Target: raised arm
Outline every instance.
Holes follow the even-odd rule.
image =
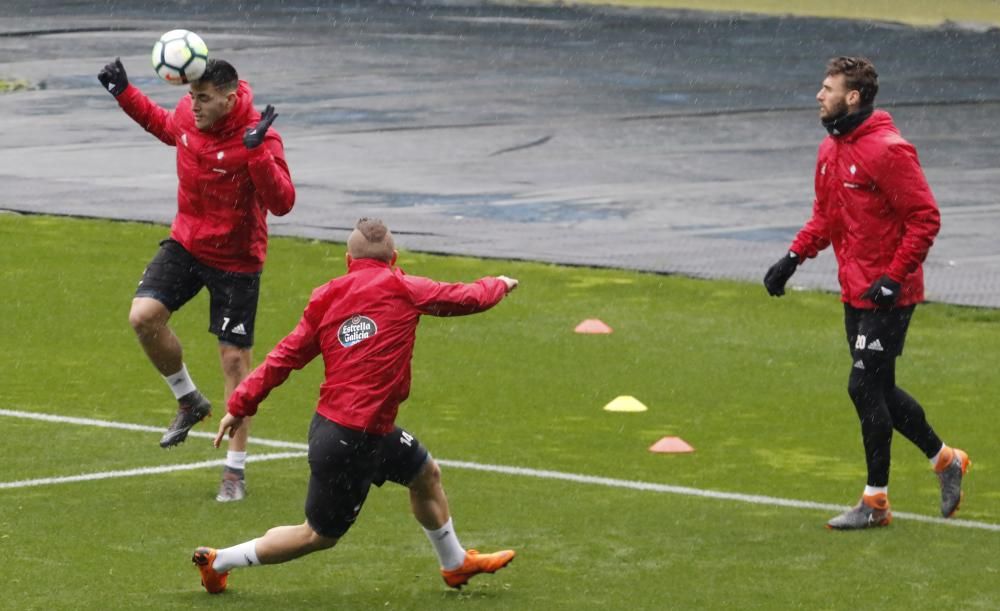
[[[119,57],[113,62],[108,64],[98,73],[98,79],[104,88],[113,95],[123,110],[137,123],[147,131],[168,145],[175,146],[175,140],[171,129],[172,113],[154,103],[137,88],[129,83],[125,69]]]
[[[278,115],[272,105],[267,105],[258,123],[254,126],[247,129],[243,139],[245,145],[250,151],[248,166],[249,173],[261,199],[268,211],[277,216],[282,216],[291,211],[295,201],[295,192],[289,169],[284,157],[283,144],[279,135],[270,128],[271,124]]]

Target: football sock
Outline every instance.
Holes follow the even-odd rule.
[[[941,449],[929,460],[934,470],[938,472],[942,471],[951,461],[954,457],[954,451],[946,445],[942,444]]]
[[[866,485],[863,494],[865,496],[873,496],[878,494],[882,494],[887,495],[888,490],[887,486],[881,487],[872,486]]]
[[[216,550],[216,558],[212,567],[216,571],[222,573],[234,568],[260,565],[255,549],[257,538],[249,541],[228,548]]]
[[[227,454],[225,462],[225,466],[234,471],[243,471],[245,468],[247,457],[247,452],[227,451]]]
[[[461,545],[454,531],[452,520],[449,516],[448,520],[441,528],[434,530],[424,529],[439,558],[440,565],[443,569],[450,570],[456,569],[463,564],[465,556],[465,550]]]
[[[179,399],[185,395],[196,390],[196,388],[187,370],[186,365],[182,364],[181,370],[171,375],[163,376],[164,379],[173,392],[176,399]]]

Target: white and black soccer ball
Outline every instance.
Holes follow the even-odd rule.
[[[208,58],[208,49],[202,38],[193,32],[183,29],[177,29],[164,33],[154,45],[151,58],[154,69],[157,75],[168,83],[175,85],[185,84],[200,78],[205,71]]]

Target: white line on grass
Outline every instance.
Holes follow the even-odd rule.
[[[198,469],[224,465],[225,459],[216,459],[192,463],[169,465],[154,467],[146,467],[124,470],[109,471],[69,476],[45,478],[7,482],[0,482],[0,489],[20,488],[47,485],[146,475]],[[259,462],[282,459],[304,457],[308,453],[299,451],[252,455],[247,457],[248,462]]]
[[[843,511],[845,506],[758,495],[724,492],[654,483],[609,478],[536,469],[436,459],[439,464],[449,467],[565,481],[602,486],[700,497],[764,505],[821,510],[835,512]],[[1000,532],[1000,524],[996,524],[958,519],[948,519],[904,512],[892,511],[893,518],[958,527],[970,528]]]
[[[535,469],[440,459],[436,459],[439,464],[446,467],[563,481],[625,489],[691,496],[764,505],[836,512],[844,509],[842,505],[829,504],[766,496],[724,492],[678,486]],[[19,482],[0,483],[0,489],[138,475],[193,469],[221,465],[224,460],[214,460],[195,463],[121,471],[115,471],[58,478],[49,478]],[[163,429],[155,427],[91,419],[0,409],[0,416],[128,430],[160,433]],[[1000,532],[1000,524],[996,524],[959,519],[948,519],[904,512],[893,512],[893,517],[925,523]],[[307,444],[250,438],[254,444],[297,449],[301,451],[248,456],[252,460],[270,460],[303,456]],[[192,436],[214,438],[214,434],[191,432]]]
[[[162,434],[165,428],[144,425],[58,415],[54,415],[42,413],[0,409],[0,416],[5,416],[43,421],[91,426],[106,428]],[[302,450],[308,449],[306,444],[263,439],[251,437],[250,440],[257,445]],[[212,439],[216,436],[212,433],[191,431],[188,436]]]

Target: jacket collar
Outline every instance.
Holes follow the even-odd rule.
[[[374,269],[383,268],[388,269],[391,267],[389,263],[378,259],[365,258],[361,259],[352,259],[348,267],[348,273],[351,273],[367,269]]]
[[[840,136],[848,134],[854,130],[870,117],[874,110],[872,106],[868,105],[860,108],[853,112],[844,114],[829,120],[822,120],[823,125],[830,135],[835,136]]]
[[[875,132],[884,130],[897,131],[891,116],[889,113],[883,110],[874,110],[869,117],[854,129],[848,133],[843,135],[830,137],[843,142],[853,142],[865,136]]]

